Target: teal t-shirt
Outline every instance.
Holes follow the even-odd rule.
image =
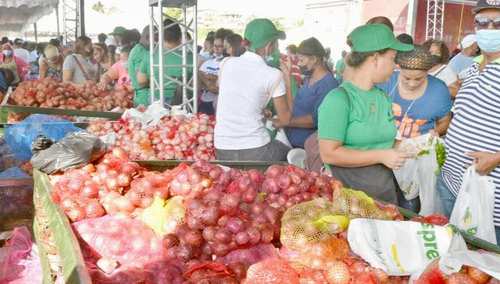
[[[143,105],[149,105],[150,93],[149,88],[141,88],[138,83],[137,77],[137,73],[145,57],[149,59],[149,50],[141,44],[136,44],[130,52],[128,60],[128,71],[131,82],[131,86],[132,86],[135,92],[134,99],[134,106]]]
[[[178,85],[173,81],[166,76],[177,78],[176,79],[182,82],[182,67],[178,66],[170,66],[173,65],[182,65],[182,53],[179,51],[170,52],[168,51],[164,51],[163,61],[164,77],[164,94],[165,98],[171,99],[174,95]],[[148,55],[141,64],[140,68],[140,72],[150,77],[150,59]],[[187,62],[188,65],[192,65],[193,59],[192,53],[188,51]],[[191,79],[193,72],[193,68],[188,68],[187,75],[188,76],[187,80]],[[155,67],[154,70],[154,75],[157,81],[159,78],[159,68]],[[157,64],[158,60],[157,50],[154,55],[155,64]],[[160,94],[154,94],[158,97]]]
[[[386,149],[392,148],[394,143],[397,132],[390,98],[381,90],[375,87],[368,91],[360,89],[349,82],[343,82],[340,87],[333,90],[325,97],[319,108],[318,119],[318,131],[319,139],[332,140],[343,142],[344,147],[361,150]]]

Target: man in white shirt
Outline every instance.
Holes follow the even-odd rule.
[[[475,34],[469,34],[463,38],[460,44],[461,52],[451,59],[446,68],[442,71],[440,75],[440,79],[444,81],[447,86],[448,86],[453,97],[455,97],[459,87],[460,83],[464,79],[467,69],[472,66],[474,62],[473,60],[476,55],[478,51],[478,47]]]
[[[22,46],[24,42],[22,39],[16,38],[14,41],[14,46],[13,51],[15,56],[22,59],[23,60],[27,63],[30,62],[30,56],[29,51],[23,48]]]
[[[289,149],[286,145],[276,140],[272,140],[265,126],[264,110],[272,98],[277,115],[277,120],[286,124],[291,119],[291,112],[287,103],[285,82],[281,71],[268,65],[277,57],[279,62],[279,53],[277,41],[285,38],[284,32],[277,30],[273,23],[267,19],[254,19],[246,26],[244,37],[249,43],[248,51],[239,57],[229,57],[220,63],[219,78],[219,90],[214,138],[217,159],[222,160],[257,161],[285,161]]]
[[[198,111],[211,115],[215,114],[215,103],[217,99],[218,90],[217,83],[220,62],[224,59],[224,40],[228,35],[232,34],[232,30],[222,29],[217,30],[214,36],[213,53],[213,57],[204,62],[199,69],[199,77],[201,81],[203,90],[201,98],[201,103]]]

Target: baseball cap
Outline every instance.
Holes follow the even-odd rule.
[[[109,34],[111,35],[123,35],[128,31],[122,26],[119,26],[115,27],[112,33]]]
[[[254,50],[263,47],[268,43],[274,40],[279,39],[284,39],[287,37],[283,31],[279,31],[272,22],[268,19],[263,18],[259,18],[251,21],[246,26],[244,34],[244,38],[250,42],[250,49]]]
[[[476,6],[473,10],[474,13],[477,13],[482,10],[487,9],[500,9],[500,0],[478,0],[476,4]]]
[[[348,41],[353,52],[373,52],[388,49],[392,49],[398,51],[411,51],[414,47],[410,44],[404,44],[396,39],[393,32],[384,24],[367,24],[355,28],[348,36]]]
[[[298,48],[297,53],[305,55],[309,55],[314,56],[323,57],[326,55],[326,51],[322,45],[316,38],[312,37],[301,42]]]
[[[460,45],[461,49],[463,49],[467,48],[471,46],[476,42],[477,42],[475,34],[468,34],[470,35],[466,35],[462,40]]]
[[[49,44],[45,47],[44,52],[44,54],[47,59],[49,59],[57,57],[59,55],[59,51],[57,47],[53,45]]]

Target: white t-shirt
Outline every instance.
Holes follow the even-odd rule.
[[[200,71],[207,74],[218,76],[219,72],[219,66],[220,62],[225,58],[221,57],[219,58],[213,58],[206,61],[200,66]],[[217,99],[217,95],[210,92],[206,90],[204,90],[202,94],[201,99],[203,102],[212,102],[216,100]]]
[[[30,61],[30,55],[28,50],[21,48],[16,48],[18,49],[14,49],[13,52],[16,57],[20,58],[26,62],[27,63],[31,62]]]
[[[447,65],[443,70],[436,75],[433,76],[438,77],[436,78],[440,79],[448,86],[449,86],[458,80],[458,76],[457,75],[450,65]]]
[[[255,53],[248,51],[239,57],[230,57],[220,63],[219,80],[219,90],[214,138],[215,148],[223,150],[237,150],[257,148],[268,144],[271,140],[264,123],[263,110],[271,99],[285,95],[286,91],[284,80],[281,71],[266,64],[263,58]]]

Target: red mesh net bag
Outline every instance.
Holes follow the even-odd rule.
[[[263,284],[299,284],[300,282],[299,274],[297,272],[287,261],[276,258],[268,259],[261,262],[255,264],[250,267],[247,272],[247,278],[241,283],[246,284],[252,284],[256,283]]]

